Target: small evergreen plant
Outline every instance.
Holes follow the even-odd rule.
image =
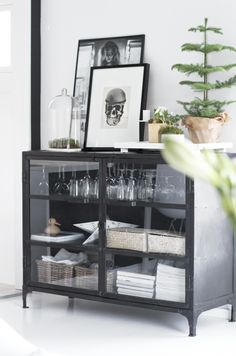
[[[232,64],[213,66],[208,63],[208,54],[215,52],[221,52],[227,50],[236,52],[236,48],[231,46],[216,44],[209,44],[208,42],[207,33],[212,32],[222,36],[222,29],[217,27],[208,27],[208,19],[205,18],[204,25],[188,29],[193,32],[199,32],[203,34],[203,43],[186,43],[181,46],[182,51],[193,51],[202,53],[203,57],[203,62],[198,64],[176,64],[171,67],[183,73],[184,73],[188,76],[194,73],[198,74],[201,80],[197,81],[185,80],[180,82],[181,85],[188,85],[195,91],[202,93],[202,98],[197,97],[193,100],[189,102],[178,101],[178,103],[182,104],[187,113],[192,116],[214,118],[224,111],[225,104],[226,105],[236,102],[236,100],[230,101],[211,100],[209,97],[209,92],[215,90],[225,88],[229,88],[236,85],[236,75],[222,82],[217,80],[214,82],[209,82],[209,78],[210,74],[220,72],[227,72],[236,67],[236,63]]]
[[[168,126],[161,128],[159,132],[161,133],[159,134],[182,134],[184,133],[182,129],[178,127],[169,125]]]

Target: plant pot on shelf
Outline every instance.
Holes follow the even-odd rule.
[[[149,123],[148,126],[148,139],[149,143],[159,143],[161,142],[160,137],[160,129],[166,126],[166,124],[160,123]]]
[[[229,114],[223,113],[214,118],[200,117],[187,116],[182,120],[182,124],[188,129],[189,137],[193,143],[214,143],[218,141],[222,128],[225,122],[229,120],[228,115]]]
[[[161,140],[162,144],[165,140],[165,139],[169,138],[173,138],[177,141],[184,141],[185,137],[184,139],[184,134],[174,134],[171,133],[167,134],[161,134]]]

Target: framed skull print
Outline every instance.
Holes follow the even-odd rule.
[[[149,69],[149,64],[128,65],[93,67],[91,70],[88,103],[85,138],[84,148],[87,150],[114,150],[115,143],[122,142],[139,141],[139,123],[142,111],[146,106]]]
[[[131,64],[139,64],[143,62],[144,45],[145,35],[130,35],[132,36],[115,37],[79,40],[77,53],[75,73],[73,94],[78,100],[80,104],[81,120],[81,134],[84,135],[87,111],[90,76],[90,68],[92,67],[109,66]]]

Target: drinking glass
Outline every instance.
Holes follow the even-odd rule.
[[[69,185],[66,181],[65,174],[65,168],[64,166],[60,167],[59,165],[58,172],[58,179],[55,183],[52,189],[52,193],[60,195],[67,194],[68,194],[70,189],[69,190]]]
[[[146,178],[145,185],[143,189],[144,189],[144,200],[149,201],[153,201],[154,195],[155,184],[154,183],[154,175],[155,171],[151,170],[146,170]]]
[[[113,178],[111,172],[112,164],[113,163],[108,163],[108,174],[106,178],[106,190],[107,198],[110,199],[115,199],[114,190],[115,192],[115,179],[114,175]],[[113,170],[114,172],[114,169]]]
[[[46,168],[44,165],[42,168],[42,179],[38,185],[37,192],[37,194],[44,195],[48,195],[49,193],[49,186],[46,176]]]
[[[84,199],[85,198],[89,198],[91,193],[92,187],[92,180],[90,175],[89,172],[88,168],[87,167],[86,173],[83,179],[82,190]]]
[[[78,185],[78,180],[76,178],[76,171],[72,171],[72,176],[70,180],[69,187],[69,191],[70,195],[76,197],[74,196],[78,196],[79,193],[78,188],[79,188]]]
[[[137,180],[137,198],[138,200],[142,200],[143,194],[143,180],[144,176],[143,167],[142,165],[139,170],[139,172]]]
[[[94,180],[92,180],[91,185],[91,191],[90,196],[95,199],[98,199],[99,195],[99,176],[97,172],[96,178],[95,176]]]
[[[117,182],[117,199],[120,200],[125,200],[126,194],[126,182],[124,176],[125,169],[120,169],[120,175]]]
[[[128,178],[126,194],[126,199],[132,201],[137,200],[137,182],[135,178],[134,179],[134,174],[135,170],[133,169],[131,169],[130,172],[130,177]]]

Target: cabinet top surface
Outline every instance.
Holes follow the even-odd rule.
[[[34,159],[40,158],[51,159],[76,160],[89,158],[87,159],[103,159],[101,158],[110,159],[154,159],[163,160],[162,156],[160,151],[151,152],[145,153],[147,152],[140,152],[142,153],[134,152],[124,153],[116,151],[108,152],[91,152],[87,151],[79,152],[65,152],[59,151],[59,152],[43,150],[39,150],[35,151],[26,151],[22,153],[29,159],[33,158]]]

